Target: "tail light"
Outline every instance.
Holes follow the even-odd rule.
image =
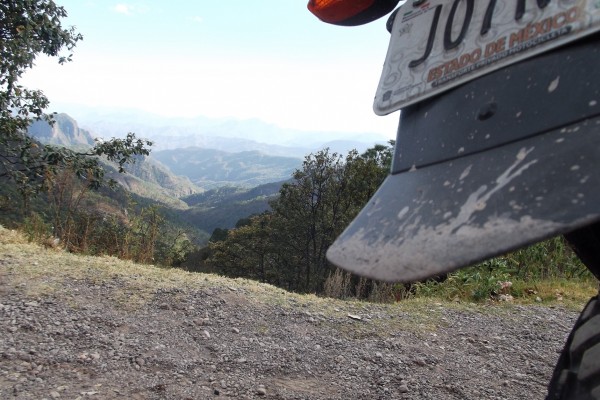
[[[309,0],[308,9],[316,16],[323,21],[329,23],[337,25],[349,26],[362,25],[377,19],[387,14],[393,10],[401,0]]]

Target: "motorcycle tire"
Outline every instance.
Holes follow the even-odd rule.
[[[547,400],[600,400],[600,299],[597,295],[587,303],[569,336],[557,363],[549,385]]]
[[[600,222],[597,222],[564,235],[571,248],[592,274],[596,275],[596,278],[600,279]]]

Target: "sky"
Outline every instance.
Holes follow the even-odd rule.
[[[171,117],[232,117],[240,119],[258,119],[285,128],[317,131],[372,132],[394,139],[399,116],[398,112],[384,117],[374,115],[372,104],[388,46],[389,34],[385,28],[387,16],[366,25],[355,27],[340,27],[321,22],[306,9],[307,0],[150,0],[128,1],[94,0],[54,0],[70,14],[63,24],[74,27],[85,37],[74,50],[72,62],[61,66],[53,59],[40,57],[22,81],[25,86],[42,90],[51,101],[50,111],[67,112],[79,105],[91,107],[135,109]]]

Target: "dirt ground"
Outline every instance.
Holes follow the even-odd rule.
[[[522,306],[511,304],[476,305],[416,300],[387,305],[325,299],[288,293],[274,287],[253,282],[139,266],[111,258],[82,257],[25,243],[13,232],[0,228],[0,399],[211,399],[215,398],[276,399],[543,399],[555,360],[579,312],[564,307]]]

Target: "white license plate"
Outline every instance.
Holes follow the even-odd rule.
[[[389,48],[374,103],[375,114],[384,115],[449,89],[497,69],[546,51],[600,30],[600,0],[408,0],[398,11],[393,26]]]

